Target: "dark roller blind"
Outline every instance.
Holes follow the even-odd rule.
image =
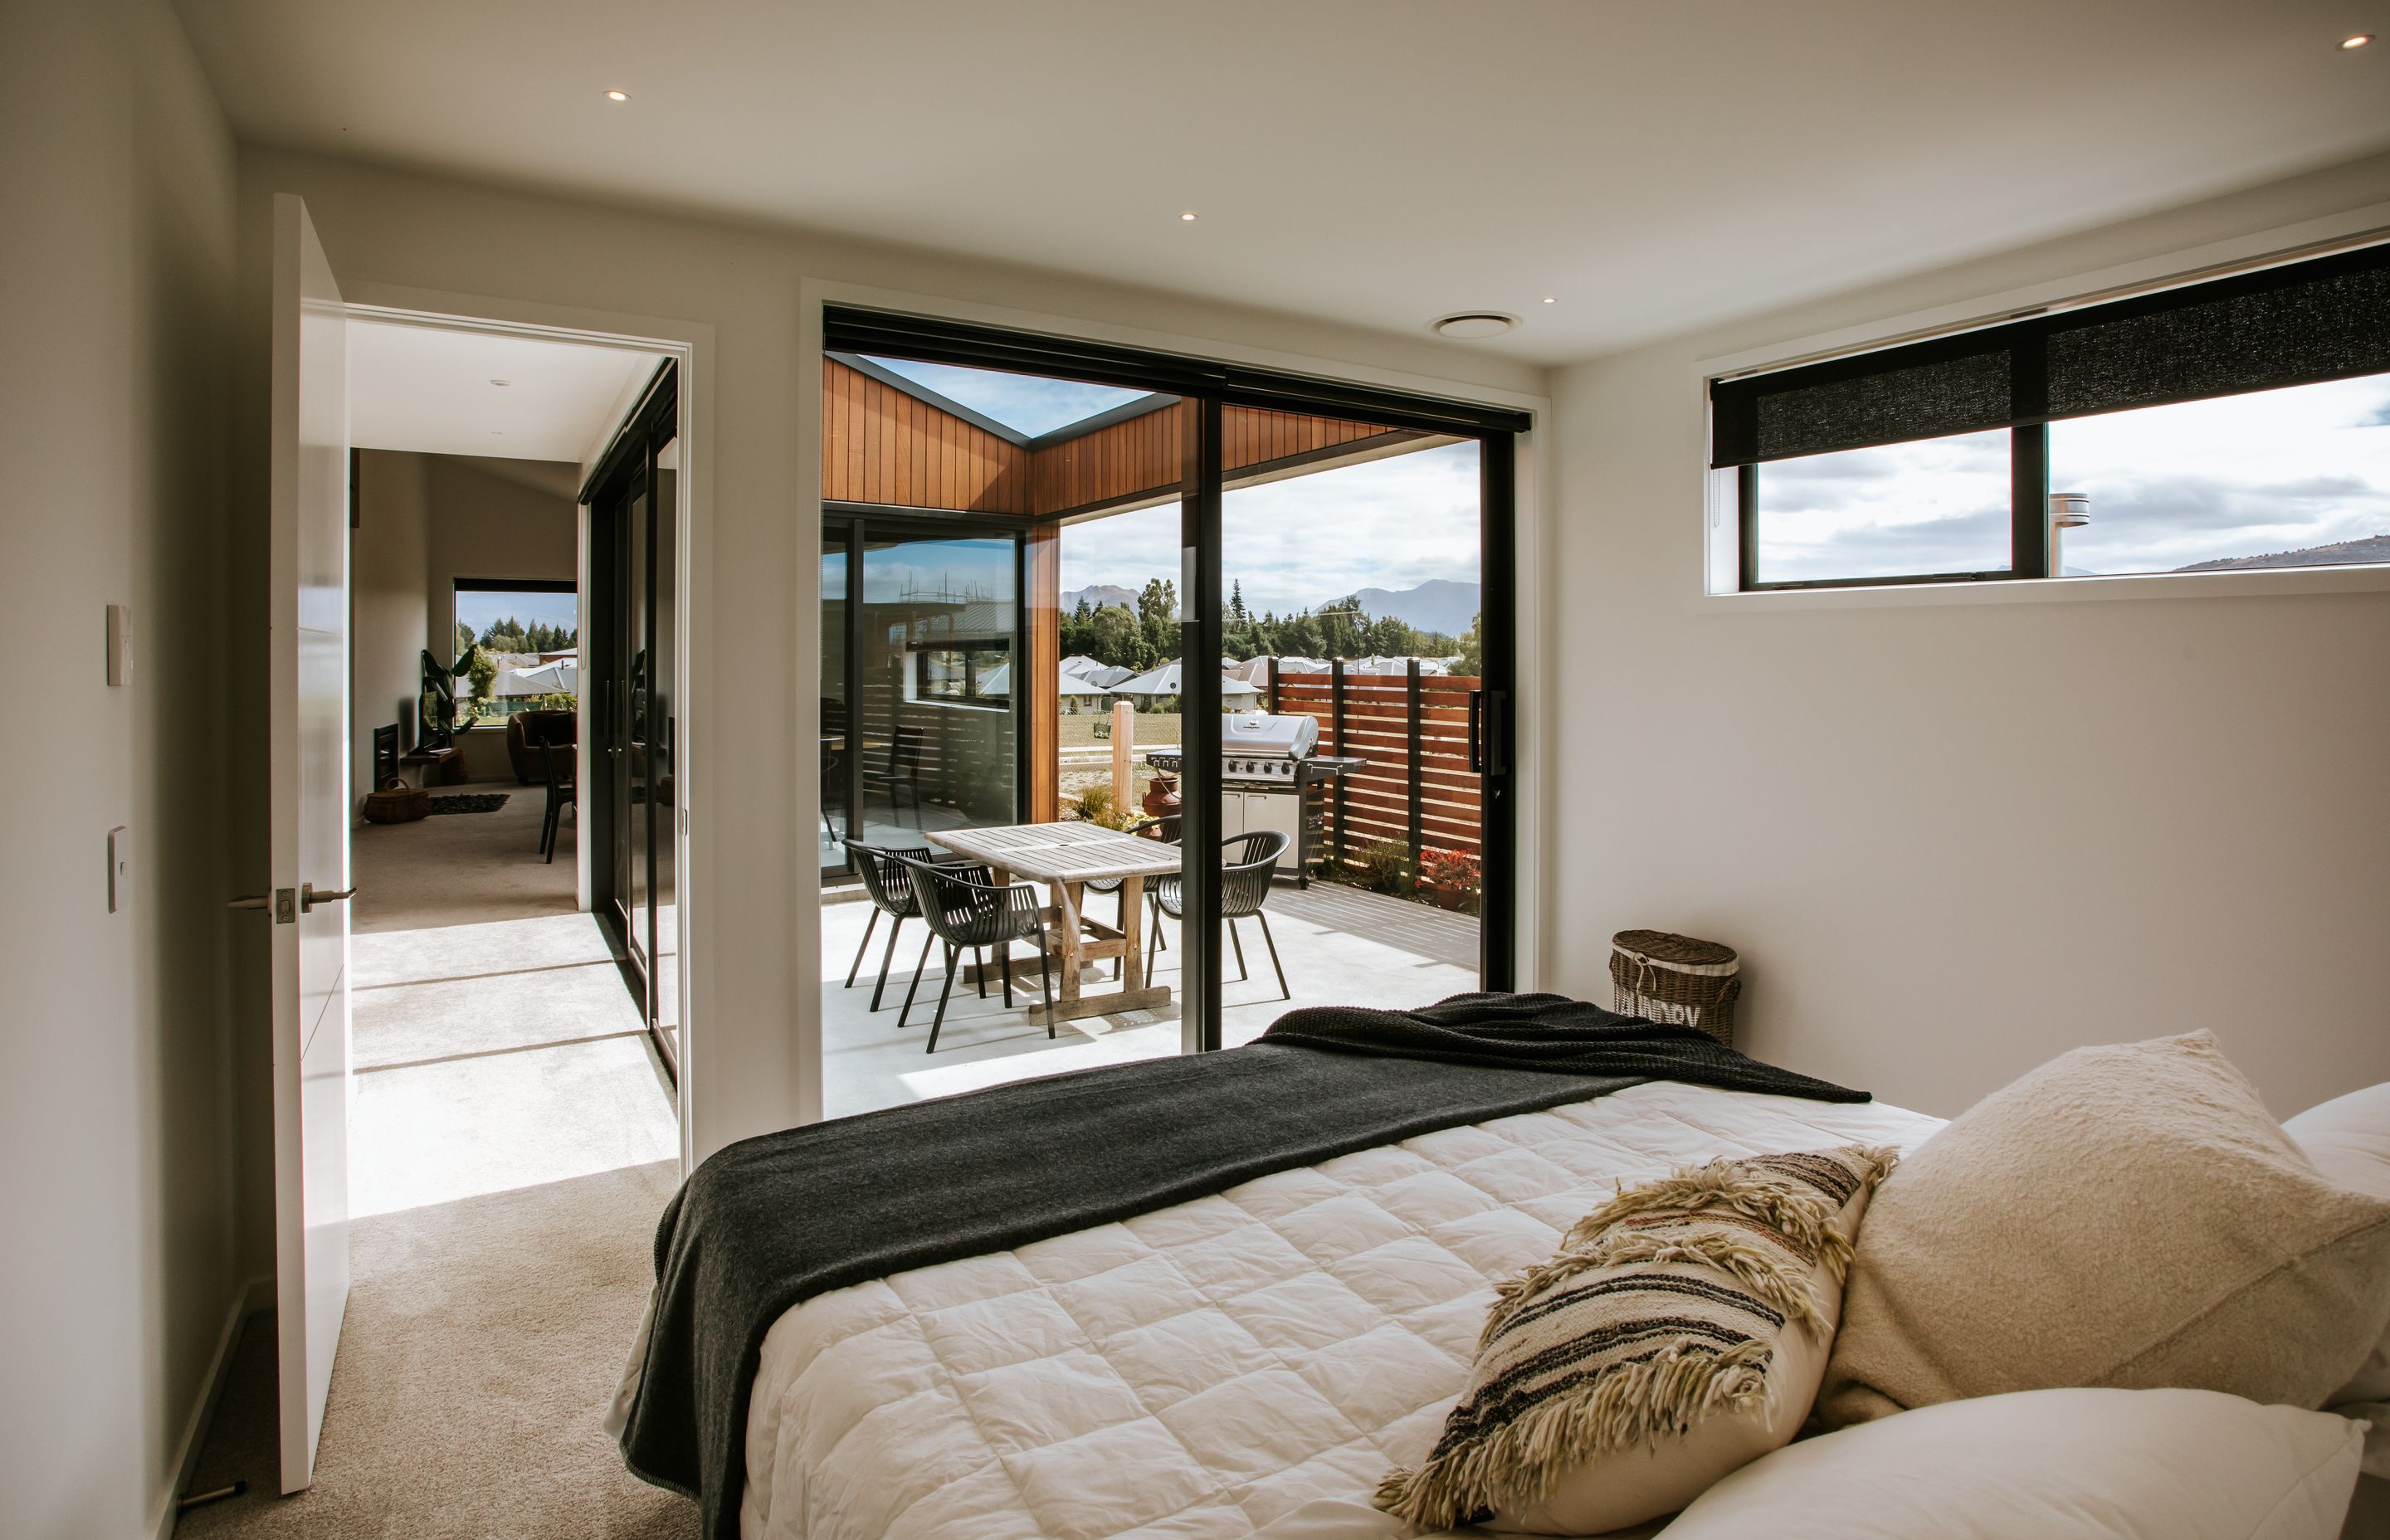
[[[1712,385],[1712,464],[1727,467],[2390,371],[2390,245],[2380,246],[1907,346]]]

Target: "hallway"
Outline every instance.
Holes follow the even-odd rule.
[[[653,1222],[676,1185],[677,1126],[672,1092],[597,923],[572,907],[572,824],[553,866],[536,855],[542,789],[491,783],[439,792],[507,792],[503,808],[356,830],[352,1002],[354,1094],[350,1110],[353,1290],[330,1389],[313,1488],[288,1500],[276,1495],[274,1316],[251,1317],[192,1491],[247,1481],[245,1495],[191,1511],[178,1536],[675,1536],[692,1533],[693,1509],[628,1476],[600,1424],[647,1297]]]

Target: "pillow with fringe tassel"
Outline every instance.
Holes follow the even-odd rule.
[[[1392,1471],[1377,1492],[1378,1507],[1430,1530],[1468,1522],[1511,1533],[1587,1535],[1635,1525],[1681,1508],[1717,1480],[1793,1438],[1818,1392],[1840,1313],[1843,1280],[1865,1203],[1897,1159],[1892,1149],[1858,1148],[1717,1160],[1622,1192],[1571,1227],[1557,1256],[1500,1284],[1468,1387],[1423,1464]]]

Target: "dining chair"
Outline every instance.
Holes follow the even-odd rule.
[[[1139,835],[1158,829],[1157,840],[1176,845],[1179,842],[1181,815],[1173,814],[1146,819],[1128,825],[1123,832]],[[1124,930],[1125,917],[1124,878],[1114,877],[1087,879],[1082,886],[1088,892],[1121,894],[1114,928]],[[1114,958],[1112,974],[1116,979],[1121,975],[1122,960]]]
[[[927,847],[878,847],[850,838],[842,841],[852,859],[874,908],[843,987],[852,988],[881,914],[893,919],[868,1011],[880,1009],[887,980],[902,922],[921,916],[919,897],[909,869],[911,865],[953,865],[983,877],[989,875],[985,867],[951,856],[941,858]],[[904,1026],[914,992],[909,989],[897,1025]],[[927,962],[926,941],[921,960]],[[918,986],[919,969],[917,964],[915,982]]]
[[[1284,999],[1291,999],[1291,993],[1264,909],[1278,862],[1291,841],[1283,831],[1253,831],[1224,839],[1219,904],[1240,968],[1239,982],[1249,976],[1236,921],[1249,917],[1258,922]],[[1147,970],[1150,979],[1160,935],[1162,914],[1183,920],[1184,889],[1180,873],[1171,872],[1149,879],[1147,892],[1156,912],[1148,948]]]
[[[955,972],[962,952],[995,948],[1007,1007],[1011,1007],[1010,946],[1014,942],[1030,941],[1036,948],[1049,1039],[1056,1038],[1050,958],[1042,901],[1035,886],[1025,881],[1000,885],[959,873],[957,869],[897,856],[912,879],[922,917],[934,936],[944,943],[944,978],[926,1051],[933,1053],[952,992]],[[983,962],[979,970],[983,994],[985,969]]]
[[[546,804],[543,815],[540,848],[546,862],[552,864],[562,815],[575,810],[574,744],[559,745],[544,738],[539,744],[546,781]],[[558,753],[559,748],[566,751],[560,759]]]

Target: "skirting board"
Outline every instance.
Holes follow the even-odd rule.
[[[152,1525],[153,1540],[171,1540],[179,1516],[178,1501],[186,1493],[229,1377],[232,1361],[246,1322],[252,1316],[271,1312],[275,1303],[275,1285],[271,1275],[251,1279],[235,1294],[212,1356],[207,1379],[188,1418],[173,1468],[173,1479],[162,1506]]]

